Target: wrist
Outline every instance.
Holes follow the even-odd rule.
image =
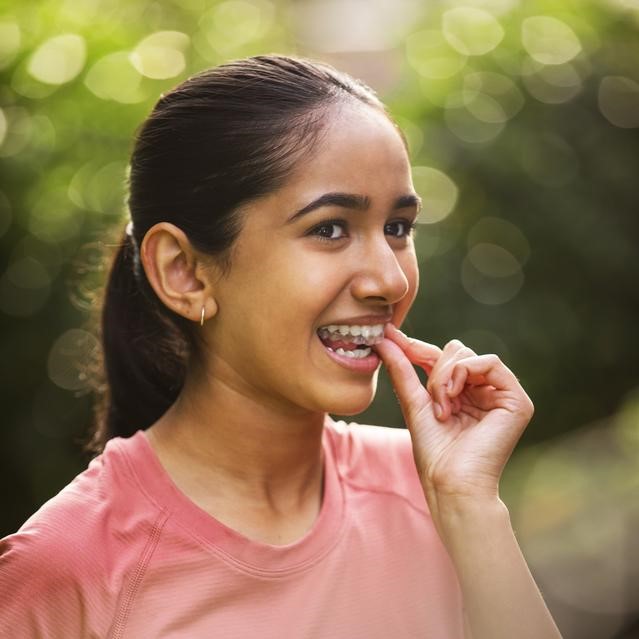
[[[510,513],[505,503],[496,495],[438,495],[433,496],[428,500],[433,520],[442,540],[452,553],[458,545],[467,547],[471,539],[475,542],[485,535],[493,534],[499,530],[511,530]]]

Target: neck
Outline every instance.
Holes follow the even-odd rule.
[[[300,511],[320,493],[322,481],[322,457],[321,440],[326,414],[266,404],[239,387],[217,377],[202,375],[187,380],[179,397],[167,412],[148,431],[150,441],[168,472],[183,490],[198,500],[233,499],[260,509],[274,516]]]

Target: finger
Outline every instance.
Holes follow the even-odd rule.
[[[442,350],[437,346],[412,338],[410,338],[390,323],[385,326],[385,336],[400,347],[411,363],[420,366],[430,378],[433,369],[442,354]],[[434,407],[434,413],[440,420],[447,412],[448,397],[438,399]]]
[[[404,352],[411,362],[420,366],[430,373],[434,365],[442,354],[442,350],[437,346],[409,337],[389,322],[385,328],[385,337],[389,339],[399,346]]]
[[[452,377],[453,381],[452,394],[456,395],[462,392],[467,384],[476,384],[482,386],[488,385],[494,387],[493,396],[496,396],[494,392],[505,391],[509,392],[509,398],[515,401],[507,408],[531,414],[534,409],[530,399],[514,374],[495,354],[487,354],[463,359],[455,363]]]
[[[374,346],[386,367],[392,384],[402,407],[406,421],[409,422],[409,418],[414,412],[431,403],[430,396],[421,382],[412,364],[400,346],[390,339],[385,339]]]
[[[488,411],[495,407],[498,400],[498,391],[491,385],[486,385],[482,386],[472,386],[468,387],[457,396],[462,403],[462,406],[466,405],[470,405],[483,411]]]
[[[471,374],[470,371],[465,368],[459,367],[453,367],[450,377],[446,387],[446,394],[452,398],[459,395],[462,392],[469,387],[477,386],[478,387],[486,385],[488,383],[484,374]]]
[[[453,368],[455,363],[465,358],[476,356],[475,352],[458,340],[452,340],[445,345],[442,355],[428,378],[427,389],[436,403],[442,407],[442,411],[439,418],[443,421],[447,420],[452,411],[451,398],[455,396],[449,392],[448,385],[451,381]]]
[[[472,384],[477,385],[492,384],[496,389],[505,390],[520,387],[519,383],[516,377],[495,354],[486,354],[466,357],[455,362],[452,373],[453,384],[452,393],[455,394],[463,389],[463,384]]]

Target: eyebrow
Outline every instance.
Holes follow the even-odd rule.
[[[287,220],[287,224],[294,222],[303,216],[319,208],[327,206],[333,206],[360,211],[364,211],[370,209],[370,198],[362,195],[337,192],[325,193],[302,208],[295,213]],[[398,197],[392,206],[392,210],[412,207],[416,208],[418,212],[421,210],[422,201],[420,197],[415,194],[409,194]]]

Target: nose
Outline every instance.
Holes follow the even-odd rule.
[[[352,281],[351,288],[352,293],[355,298],[362,301],[379,302],[390,305],[396,304],[408,293],[410,284],[396,253],[390,245],[385,237],[367,243],[361,256],[360,268]]]

